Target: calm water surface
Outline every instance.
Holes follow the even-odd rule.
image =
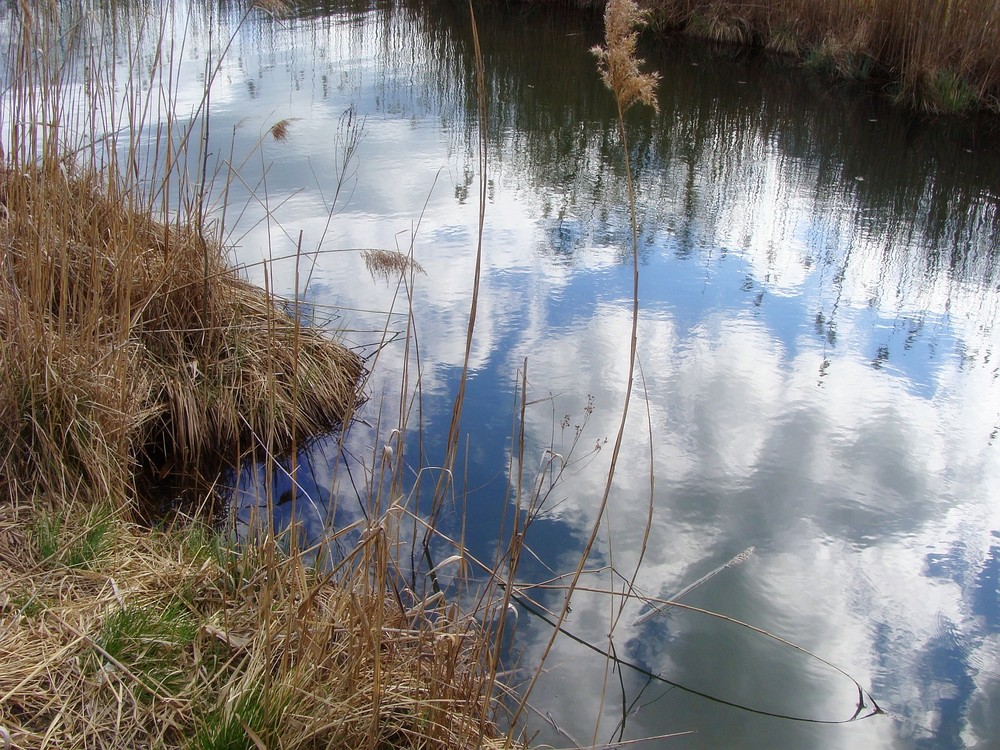
[[[620,592],[638,565],[634,588],[650,596],[670,597],[752,546],[754,553],[689,592],[681,601],[746,622],[791,641],[854,677],[889,714],[841,724],[774,718],[765,712],[830,723],[850,719],[859,706],[856,684],[824,662],[727,621],[676,609],[634,624],[649,608],[632,599],[608,639],[620,600],[580,590],[565,625],[573,634],[641,668],[618,667],[569,638],[559,638],[525,719],[537,742],[566,747],[694,730],[692,734],[642,745],[674,748],[947,748],[1000,746],[1000,342],[996,325],[1000,286],[1000,139],[971,123],[919,123],[877,99],[759,58],[677,43],[647,58],[662,74],[660,115],[634,110],[629,123],[641,218],[639,354],[642,372],[608,509],[583,585]],[[356,488],[398,419],[407,304],[394,285],[367,273],[359,248],[409,249],[426,273],[416,275],[411,302],[419,347],[421,443],[413,429],[404,455],[411,473],[440,462],[462,359],[475,260],[479,169],[467,11],[442,5],[330,4],[278,22],[254,13],[238,30],[239,10],[176,12],[174,33],[182,74],[175,86],[182,114],[200,98],[206,59],[235,37],[215,79],[211,102],[212,162],[239,166],[225,221],[251,278],[264,283],[262,260],[304,251],[320,250],[304,296],[370,354],[387,331],[397,337],[380,351],[363,417],[347,438],[349,479],[333,443],[319,443],[303,461],[299,477],[315,504],[306,526],[316,536],[334,504],[337,524],[361,515]],[[518,379],[527,362],[524,481],[530,488],[555,451],[571,463],[530,528],[519,578],[524,584],[572,571],[597,515],[626,386],[631,300],[630,229],[613,105],[587,52],[602,30],[589,16],[483,12],[480,22],[489,92],[489,158],[482,282],[456,492],[440,523],[481,558],[492,559],[503,517],[509,529]],[[509,656],[528,672],[551,634],[548,624],[522,610]],[[336,176],[343,170],[343,118],[348,109],[364,133],[335,204]],[[266,282],[283,295],[296,293],[294,263],[275,261]],[[639,566],[650,502],[650,462],[655,476],[648,546]],[[271,124],[293,117],[283,143],[266,134]],[[562,591],[532,592],[543,605],[559,609]]]

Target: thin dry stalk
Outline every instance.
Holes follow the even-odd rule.
[[[526,689],[514,717],[516,723],[542,671],[543,666],[570,610],[571,599],[579,583],[604,520],[614,479],[617,462],[623,441],[635,376],[638,329],[639,295],[638,228],[635,197],[624,116],[626,111],[636,102],[651,104],[656,109],[655,102],[657,75],[639,73],[640,60],[635,59],[636,28],[644,22],[644,18],[632,0],[610,0],[605,13],[606,46],[593,49],[603,80],[616,99],[618,114],[619,132],[622,142],[631,221],[633,279],[629,366],[625,393],[619,427],[613,446],[610,464],[603,493],[592,528],[566,592],[565,600],[539,664]],[[595,740],[598,726],[595,722],[594,732]]]
[[[434,528],[451,486],[451,477],[459,445],[460,427],[476,325],[483,258],[483,238],[488,186],[488,150],[487,121],[488,111],[485,73],[475,12],[471,0],[469,6],[474,53],[478,112],[479,209],[475,266],[472,282],[472,290],[462,368],[452,406],[452,412],[442,465],[443,469],[434,491],[430,527]],[[423,542],[426,548],[430,537],[426,536]]]

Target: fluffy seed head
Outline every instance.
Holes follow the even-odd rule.
[[[609,0],[605,13],[605,46],[596,46],[591,50],[598,59],[598,66],[604,83],[615,95],[619,109],[623,113],[637,102],[645,103],[659,112],[656,91],[660,76],[656,73],[640,73],[639,66],[645,61],[636,57],[637,31],[646,21],[646,14],[640,10],[633,0]]]

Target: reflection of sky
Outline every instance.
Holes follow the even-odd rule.
[[[638,563],[649,499],[649,439],[656,479],[650,540],[635,585],[650,595],[669,596],[753,544],[755,555],[692,592],[687,600],[779,634],[850,672],[902,721],[878,718],[836,728],[758,718],[622,674],[628,700],[638,699],[626,737],[698,728],[697,736],[670,740],[670,747],[988,747],[1000,740],[1000,603],[1000,513],[993,488],[1000,484],[1000,463],[991,436],[1000,420],[993,320],[998,295],[950,269],[927,273],[922,227],[885,232],[857,206],[855,173],[829,194],[808,156],[782,153],[783,138],[749,129],[744,133],[721,132],[691,164],[652,158],[639,173],[645,189],[639,343],[642,371],[606,520],[593,561],[630,573]],[[238,33],[212,90],[213,164],[239,166],[226,210],[236,254],[256,282],[266,280],[260,260],[295,254],[300,232],[306,257],[319,250],[307,295],[315,304],[334,306],[350,343],[368,344],[405,329],[407,302],[394,285],[370,280],[357,248],[411,248],[421,267],[412,297],[419,347],[426,466],[438,460],[463,353],[477,230],[475,152],[462,140],[464,83],[442,80],[421,40],[433,23],[380,11],[363,24],[311,19],[248,25]],[[628,363],[631,270],[622,249],[627,217],[612,179],[597,145],[583,141],[581,162],[600,175],[577,175],[568,164],[534,165],[526,136],[504,131],[489,193],[482,288],[464,426],[469,435],[467,544],[482,558],[491,555],[505,501],[516,373],[528,361],[525,473],[530,484],[545,446],[567,452],[575,423],[584,426],[575,462],[530,531],[526,579],[573,569],[579,543],[594,523],[611,450],[584,455],[616,432]],[[615,634],[618,653],[682,684],[763,709],[822,718],[850,717],[857,697],[852,683],[819,663],[727,624],[676,612],[633,627],[641,607],[631,602]],[[608,675],[611,698],[601,711],[604,663],[560,638],[534,702],[579,740],[589,743],[597,715],[604,741],[620,718],[618,675]],[[405,347],[394,343],[380,351],[368,409],[346,440],[345,451],[370,467],[399,415],[397,389]],[[321,527],[329,498],[338,497],[338,523],[360,516],[350,483],[365,494],[362,465],[348,484],[331,445],[320,444],[301,478],[310,533]],[[609,597],[580,592],[567,626],[592,643],[607,644]],[[205,44],[192,31],[175,95],[183,112],[200,101]],[[340,117],[352,106],[365,130],[339,201],[332,203],[341,162]],[[516,644],[530,665],[550,633],[524,615]],[[274,262],[266,281],[281,294],[295,293],[294,262]],[[267,137],[267,128],[282,118],[294,118],[284,144]],[[567,744],[542,721],[548,742]],[[463,522],[455,509],[443,521],[457,528]],[[280,501],[291,485],[279,479],[275,492]],[[588,578],[591,584],[612,585],[607,575]],[[595,113],[592,127],[613,129]]]

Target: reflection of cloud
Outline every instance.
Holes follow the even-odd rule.
[[[995,452],[984,449],[995,415],[982,413],[960,428],[979,400],[956,386],[943,387],[933,401],[911,392],[905,381],[843,356],[819,385],[816,372],[823,355],[805,340],[792,360],[760,321],[718,315],[706,319],[681,340],[668,318],[650,315],[640,326],[640,352],[646,372],[658,486],[651,542],[636,584],[653,595],[669,595],[752,543],[760,550],[745,571],[725,573],[738,582],[739,595],[708,603],[796,641],[876,684],[883,700],[897,711],[923,706],[931,713],[912,717],[932,729],[940,724],[936,696],[913,689],[941,644],[941,621],[966,622],[971,609],[960,585],[928,578],[923,571],[923,550],[943,538],[963,537],[962,560],[982,559],[984,539],[952,525],[971,524],[973,529],[996,528],[996,519],[979,517],[1000,469]],[[562,392],[557,412],[579,413],[589,392],[599,405],[586,431],[591,438],[614,435],[623,394],[628,357],[629,315],[625,307],[604,305],[576,327],[539,344],[525,343],[536,392]],[[601,558],[628,572],[635,566],[647,509],[647,440],[642,401],[634,402],[609,512],[614,535],[600,534]],[[562,503],[551,513],[581,532],[591,528],[603,488],[608,452],[599,460],[558,490]],[[601,642],[609,625],[607,600],[582,593],[574,599],[573,626]],[[533,445],[546,445],[553,420],[547,406],[527,422]],[[819,693],[814,711],[844,711],[844,700]],[[572,566],[571,554],[565,553],[551,563],[557,570]],[[944,367],[939,375],[946,384],[959,373]],[[577,709],[558,703],[571,722]],[[664,658],[682,652],[662,644]],[[566,644],[551,661],[569,658]],[[569,670],[586,672],[586,658]],[[658,723],[645,731],[667,731]],[[884,630],[876,641],[875,624]]]
[[[994,671],[977,680],[978,688],[969,713],[969,725],[963,733],[962,738],[969,750],[986,750],[994,746],[996,737],[1000,736],[1000,676]],[[996,654],[1000,648],[1000,642],[994,639],[991,650],[985,650],[984,655],[988,661],[991,653]]]

